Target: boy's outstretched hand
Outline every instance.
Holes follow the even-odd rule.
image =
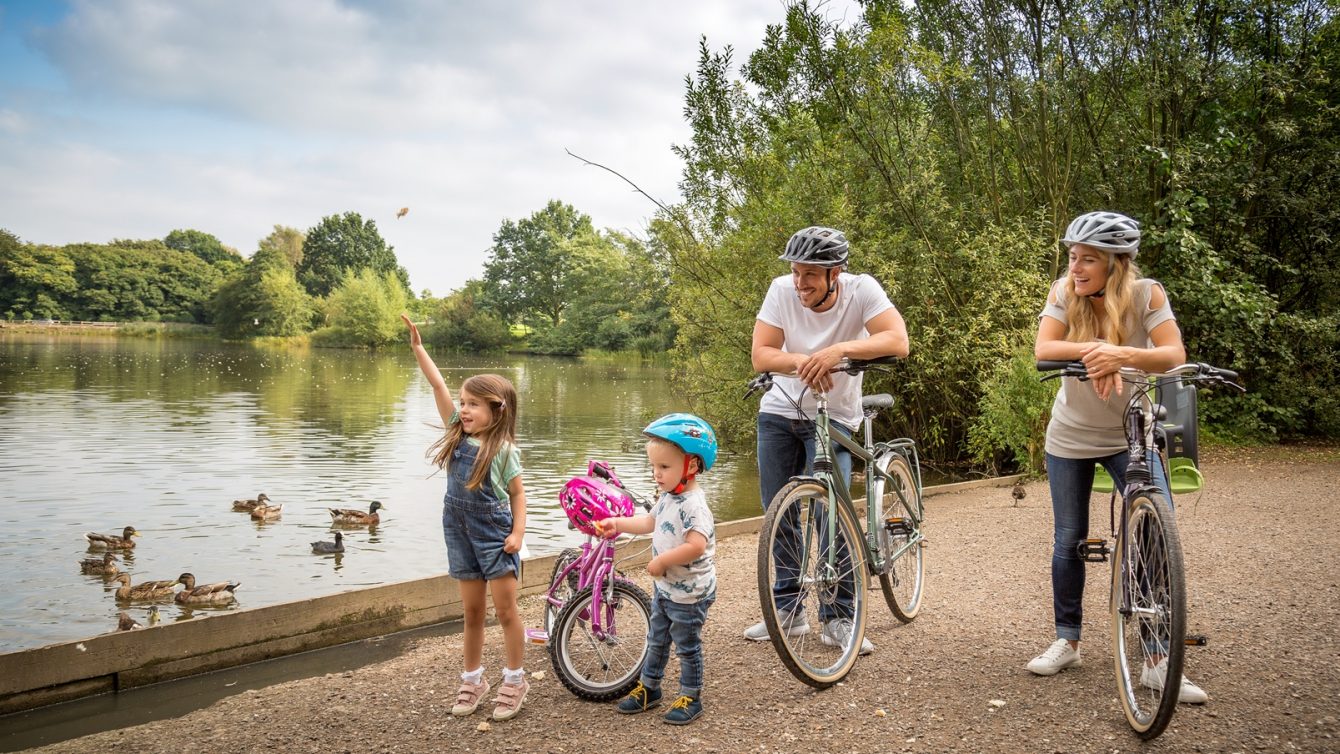
[[[409,318],[406,314],[402,313],[401,317],[409,329],[410,333],[410,342],[412,347],[422,346],[422,340],[419,332],[416,326]]]

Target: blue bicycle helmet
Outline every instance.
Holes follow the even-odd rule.
[[[677,446],[686,454],[698,456],[702,462],[702,470],[707,471],[714,465],[718,452],[717,440],[714,429],[704,420],[692,414],[684,413],[672,413],[653,421],[642,430],[644,435],[665,440]]]

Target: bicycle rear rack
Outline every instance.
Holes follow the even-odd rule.
[[[1111,552],[1111,550],[1106,540],[1101,538],[1090,538],[1077,544],[1077,551],[1081,559],[1090,562],[1106,562]]]

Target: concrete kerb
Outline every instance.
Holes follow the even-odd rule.
[[[458,583],[444,575],[343,592],[322,597],[224,613],[127,632],[115,632],[80,640],[0,655],[0,715],[102,693],[125,689],[459,619],[462,614]],[[557,553],[528,559],[523,565],[519,593],[525,596],[545,591]],[[1023,477],[1018,475],[927,487],[925,497],[987,486],[1009,486]],[[621,567],[644,565],[651,556],[644,537],[619,544]],[[758,533],[762,516],[719,524],[717,539]]]

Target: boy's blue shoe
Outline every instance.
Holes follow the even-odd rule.
[[[688,696],[679,696],[672,704],[670,710],[663,718],[666,723],[676,725],[687,725],[702,714],[703,708],[699,699]]]
[[[635,688],[617,705],[617,711],[623,714],[636,714],[644,712],[660,703],[662,698],[662,693],[661,689],[649,690],[640,681]]]

